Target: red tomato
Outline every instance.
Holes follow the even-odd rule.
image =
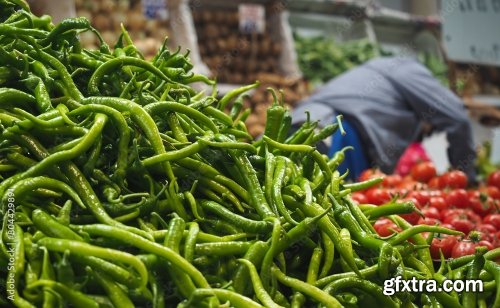
[[[497,231],[497,229],[493,225],[486,223],[479,223],[481,224],[477,224],[475,230],[479,231],[483,233],[488,233],[492,235],[494,235]]]
[[[367,191],[365,195],[368,200],[368,204],[369,203],[377,205],[380,205],[390,201],[391,199],[391,195],[389,191],[389,190],[377,188],[372,188]]]
[[[486,199],[484,200],[480,199],[482,198],[477,198],[470,200],[470,205],[474,212],[483,217],[494,212],[497,208],[498,206],[497,201],[490,197],[486,197]]]
[[[452,252],[454,247],[458,242],[458,241],[457,237],[453,236],[447,236],[449,237],[439,238],[433,238],[431,243],[430,250],[431,255],[433,259],[440,259],[440,252],[441,250],[445,258],[449,258],[452,256]]]
[[[453,207],[461,208],[465,208],[469,207],[469,198],[466,190],[462,189],[454,189],[447,194],[445,198],[447,205]]]
[[[418,181],[424,183],[426,183],[434,177],[436,176],[436,169],[433,163],[431,162],[422,162],[420,163],[415,165],[411,168],[410,173],[413,178]]]
[[[467,220],[471,222],[475,225],[476,224],[481,223],[481,217],[473,212],[473,211],[465,209],[447,209],[440,212],[442,221],[446,223],[452,224],[452,221],[457,220]]]
[[[447,204],[444,198],[442,197],[431,197],[429,200],[429,207],[431,207],[437,209],[439,212],[448,208]]]
[[[359,204],[364,204],[368,203],[368,199],[367,198],[363,193],[359,192],[354,192],[351,194],[351,198]]]
[[[467,234],[474,229],[475,225],[470,221],[466,219],[454,219],[456,220],[452,220],[450,223],[453,227],[455,230],[463,232],[465,234]]]
[[[479,241],[477,246],[483,246],[487,247],[488,250],[493,250],[495,248],[493,244],[488,240],[483,240]]]
[[[457,170],[453,170],[446,173],[442,175],[440,181],[440,187],[459,188],[465,188],[467,185],[467,177],[465,173],[461,171]]]
[[[429,188],[434,189],[440,189],[441,187],[440,183],[441,183],[440,177],[438,177],[436,176],[429,180],[428,185]]]
[[[417,199],[420,205],[424,206],[428,205],[429,201],[430,201],[431,195],[428,191],[410,191],[407,196],[408,197],[414,198]]]
[[[378,169],[373,168],[371,169],[367,169],[363,171],[360,175],[358,180],[361,181],[365,181],[370,179],[376,177],[384,176],[385,174]]]
[[[444,223],[447,223],[453,226],[454,229],[462,232],[467,234],[473,229],[475,225],[481,222],[481,218],[476,214],[470,210],[460,209],[450,209],[441,211],[441,217]]]
[[[421,217],[417,212],[411,212],[413,213],[404,214],[400,214],[400,216],[406,220],[408,222],[413,225],[416,225]]]
[[[483,222],[483,223],[492,225],[498,230],[500,230],[500,214],[494,213],[496,214],[490,214],[484,217]]]
[[[398,186],[401,182],[402,184],[403,179],[400,175],[396,174],[392,174],[394,175],[388,175],[384,177],[382,184],[382,186],[387,187],[393,188]]]
[[[495,186],[485,186],[487,187],[482,187],[480,188],[480,192],[484,193],[490,197],[496,200],[500,200],[500,189]]]
[[[467,193],[469,197],[469,199],[480,198],[481,196],[481,192],[477,190],[473,189],[472,190],[468,190]]]
[[[494,186],[500,189],[500,170],[496,170],[498,171],[495,171],[490,174],[489,175],[487,179],[487,184],[490,186]]]
[[[481,238],[486,240],[493,241],[495,240],[495,234],[497,231],[495,227],[493,225],[489,224],[479,224],[473,229],[476,231],[477,231],[481,233]]]
[[[426,207],[421,210],[422,214],[427,218],[441,219],[441,218],[439,210],[433,207]]]
[[[385,218],[384,218],[377,220],[374,225],[374,228],[379,235],[383,237],[385,237],[390,235],[394,233],[394,231],[398,232],[403,231],[396,224],[389,219]]]
[[[453,247],[451,255],[452,258],[457,258],[462,256],[474,254],[475,250],[475,247],[477,247],[477,243],[472,242],[474,241],[466,240],[462,240],[464,241],[460,241]]]

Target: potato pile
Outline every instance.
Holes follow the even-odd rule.
[[[272,38],[268,30],[261,34],[244,34],[239,31],[239,16],[237,10],[222,10],[194,8],[192,12],[195,24],[201,56],[203,60],[211,70],[214,77],[220,82],[238,84],[253,83],[257,78],[257,74],[263,72],[277,72],[279,68],[278,59],[282,51],[282,47],[280,43]]]
[[[101,34],[106,42],[111,45],[116,42],[121,32],[120,24],[123,23],[138,49],[148,58],[154,55],[162,43],[165,37],[169,35],[169,20],[149,19],[143,14],[143,6],[140,0],[103,0],[99,1],[91,0],[75,0],[76,10],[76,15],[88,18],[92,24]],[[87,48],[95,48],[98,44],[96,37],[90,32],[86,32],[81,35],[81,44]]]
[[[457,89],[463,96],[482,95],[500,95],[500,69],[493,67],[474,65],[458,64],[456,68]]]

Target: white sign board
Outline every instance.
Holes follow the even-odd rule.
[[[442,5],[441,14],[443,21],[443,39],[448,55],[450,59],[458,62],[467,62],[480,64],[500,66],[500,0],[443,0]]]
[[[241,32],[246,33],[263,33],[265,30],[265,10],[264,6],[256,4],[240,4],[238,8],[239,18],[239,28]]]

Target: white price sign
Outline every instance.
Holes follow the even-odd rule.
[[[265,30],[265,10],[264,6],[256,4],[240,4],[238,8],[239,16],[239,28],[241,32],[246,33],[263,33]]]
[[[443,39],[448,55],[450,59],[459,62],[468,62],[480,64],[500,66],[500,0],[443,0],[441,13],[443,20]]]

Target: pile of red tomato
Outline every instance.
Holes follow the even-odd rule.
[[[380,185],[361,192],[354,192],[352,196],[354,200],[361,204],[372,204],[379,205],[389,202],[397,195],[398,200],[406,201],[411,200],[422,214],[416,212],[400,215],[412,224],[419,224],[438,225],[463,232],[467,236],[461,237],[435,234],[431,244],[431,253],[434,259],[439,259],[441,250],[445,258],[454,258],[466,255],[473,254],[476,246],[485,246],[491,249],[500,246],[500,170],[492,173],[488,176],[486,183],[482,184],[475,188],[468,188],[468,182],[467,177],[463,172],[456,170],[449,171],[441,175],[437,175],[435,167],[432,162],[422,162],[412,167],[410,175],[403,177],[396,175],[385,175],[378,170],[370,169],[363,172],[359,180],[363,181],[375,177],[383,176],[384,180]],[[402,230],[388,218],[381,218],[375,222],[374,227],[380,236],[387,236]]]

